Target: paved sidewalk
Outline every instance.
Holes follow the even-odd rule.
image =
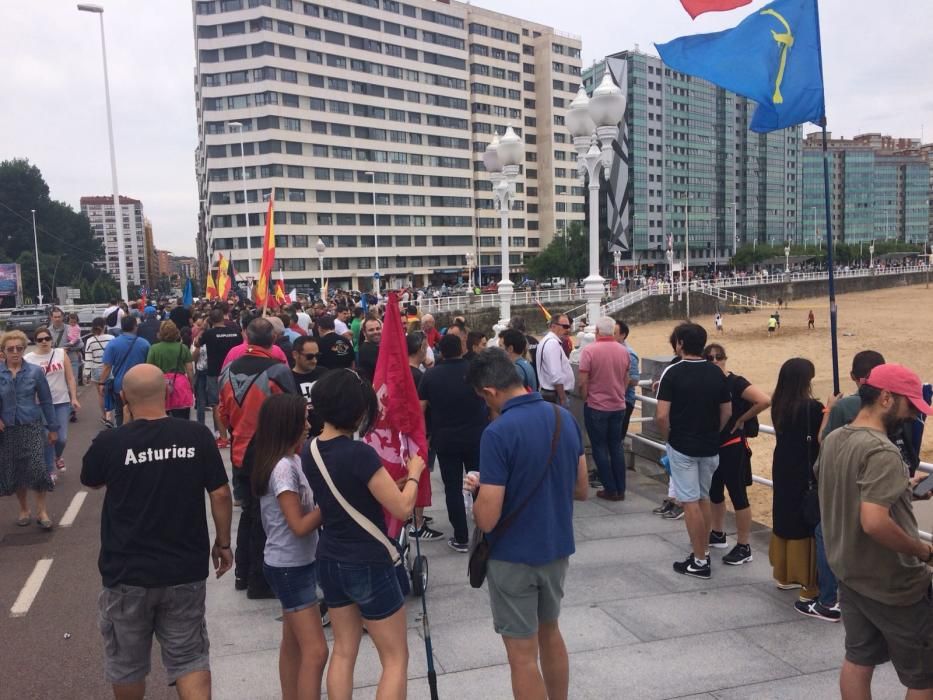
[[[628,698],[815,699],[838,697],[838,669],[843,657],[843,626],[804,618],[793,609],[796,592],[775,589],[767,556],[769,530],[761,528],[752,533],[753,562],[736,568],[718,562],[725,550],[713,550],[713,577],[709,582],[677,575],[670,566],[690,549],[683,521],[667,521],[650,513],[667,491],[656,481],[630,472],[626,502],[613,503],[593,500],[575,504],[576,553],[571,560],[560,624],[570,653],[570,698]],[[440,698],[494,700],[511,698],[509,672],[503,644],[492,628],[487,591],[470,589],[466,576],[466,556],[449,550],[444,539],[423,544],[431,568],[427,597]],[[208,579],[208,615],[215,697],[257,700],[280,698],[277,665],[281,611],[277,601],[252,601],[233,589],[232,573],[220,580]],[[419,598],[408,599],[409,698],[429,698]],[[364,636],[355,676],[356,698],[374,698],[380,667],[372,642]],[[889,664],[876,671],[873,687],[875,700],[904,697],[904,691]],[[438,472],[434,472],[435,526],[449,534]]]

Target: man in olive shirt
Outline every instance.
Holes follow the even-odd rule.
[[[841,671],[840,687],[843,698],[869,698],[874,666],[891,660],[902,683],[912,690],[933,690],[933,604],[930,599],[932,546],[919,539],[917,522],[912,509],[912,488],[922,477],[911,479],[899,451],[887,437],[900,423],[914,419],[917,413],[930,414],[933,410],[922,399],[920,378],[902,365],[886,364],[874,367],[859,391],[862,408],[852,423],[830,433],[824,441],[814,470],[818,473],[822,526],[829,564],[839,581],[842,616],[846,634],[846,658]]]

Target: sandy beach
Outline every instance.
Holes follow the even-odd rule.
[[[827,297],[794,300],[790,308],[780,310],[781,327],[773,339],[767,336],[768,310],[737,314],[724,313],[724,332],[716,335],[712,315],[697,316],[692,319],[705,327],[711,337],[725,346],[730,370],[744,376],[769,394],[773,391],[780,366],[789,358],[797,356],[809,358],[815,364],[814,396],[825,402],[832,390],[832,368]],[[904,364],[916,371],[925,382],[933,380],[933,291],[920,285],[846,294],[837,296],[840,385],[844,393],[854,393],[855,387],[849,376],[852,357],[858,351],[872,349],[881,352],[887,361]],[[628,340],[641,357],[670,355],[668,338],[674,323],[665,321],[633,326]],[[763,433],[752,441],[754,474],[770,477],[774,438]],[[771,525],[771,491],[756,484],[750,491],[755,520]],[[933,429],[925,431],[920,458],[933,462]],[[929,518],[925,511],[920,523],[922,529],[933,527],[933,509]],[[815,330],[807,331],[807,315],[812,308],[816,319]],[[770,416],[765,411],[760,422],[771,425]]]

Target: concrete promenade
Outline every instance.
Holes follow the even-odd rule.
[[[594,499],[576,504],[574,523],[577,550],[570,562],[561,625],[570,655],[570,697],[579,699],[622,698],[820,699],[838,697],[838,670],[843,657],[843,626],[805,618],[792,608],[797,592],[775,589],[767,555],[769,530],[758,526],[752,536],[754,562],[736,568],[722,565],[719,558],[726,550],[713,550],[713,577],[709,582],[677,575],[671,569],[672,561],[685,556],[689,546],[683,521],[666,521],[650,512],[667,492],[659,482],[630,472],[626,502],[611,503]],[[451,551],[443,539],[423,545],[431,567],[427,597],[440,699],[504,700],[511,697],[508,665],[502,641],[493,631],[486,589],[472,590],[466,579],[466,556]],[[252,700],[279,698],[277,663],[281,627],[278,601],[252,601],[233,589],[232,573],[220,580],[208,579],[208,623],[212,645],[214,698]],[[409,698],[429,698],[419,598],[409,598]],[[355,676],[355,698],[374,698],[379,671],[378,657],[369,638],[364,636]],[[902,698],[905,693],[890,665],[877,669],[872,689],[876,699]],[[439,473],[434,472],[435,525],[449,535]],[[734,529],[729,530],[729,545],[734,545]]]

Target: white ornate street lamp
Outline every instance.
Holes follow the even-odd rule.
[[[785,255],[785,273],[788,274],[790,273],[789,260],[790,253],[791,251],[790,242],[786,240],[784,249]]]
[[[515,193],[520,164],[523,160],[523,147],[521,139],[509,124],[501,138],[496,134],[483,155],[483,162],[492,182],[494,198],[500,215],[501,269],[501,278],[498,284],[498,291],[500,303],[500,321],[494,328],[497,334],[507,328],[511,315],[511,304],[514,292],[514,286],[509,276],[509,243],[508,218]]]
[[[587,326],[578,336],[580,347],[595,339],[595,324],[600,312],[600,305],[604,289],[604,280],[599,273],[599,204],[600,172],[604,169],[607,177],[613,161],[612,141],[618,135],[618,125],[624,115],[625,97],[607,70],[601,83],[593,92],[592,98],[588,97],[582,84],[566,115],[566,123],[573,138],[574,147],[578,155],[578,170],[581,182],[589,179],[589,274],[584,280],[584,290],[587,312]]]
[[[873,267],[873,257],[875,249],[874,240],[872,239],[870,243],[869,249],[870,257],[870,264],[869,266],[871,270]]]
[[[320,282],[320,293],[322,301],[327,302],[324,298],[324,283],[325,285],[323,262],[323,257],[326,250],[326,245],[319,236],[315,245],[315,249],[318,255],[319,260]]]

